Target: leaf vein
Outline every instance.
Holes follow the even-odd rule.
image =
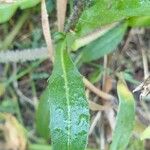
[[[67,75],[65,64],[64,60],[64,56],[63,55],[64,50],[65,49],[61,50],[61,63],[62,61],[61,65],[62,63],[63,75],[65,85],[64,88],[65,88],[65,92],[67,103],[67,119],[68,117],[67,125],[68,123],[67,129],[68,127],[67,133],[67,137],[68,135],[67,140],[68,140],[67,143],[68,150],[70,149],[70,140],[71,130],[70,132],[71,128],[70,130],[71,127],[70,122],[71,124],[71,120],[70,111],[71,113],[70,106],[69,93],[69,89]]]

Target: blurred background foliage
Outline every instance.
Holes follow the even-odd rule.
[[[82,36],[90,32],[92,32],[100,26],[117,21],[122,21],[114,26],[113,26],[108,30],[100,29],[105,32],[92,42],[84,44],[77,41],[71,46],[74,51],[71,55],[82,75],[89,79],[96,87],[101,89],[103,85],[103,76],[107,77],[108,81],[106,84],[108,93],[117,97],[116,86],[116,73],[122,71],[128,86],[131,91],[143,81],[144,73],[144,69],[143,65],[145,55],[148,66],[148,70],[150,65],[150,14],[149,1],[144,5],[140,6],[143,11],[136,10],[139,15],[132,15],[132,10],[139,5],[135,0],[129,1],[128,5],[123,1],[117,4],[113,0],[108,9],[107,4],[109,0],[103,1],[100,6],[103,15],[101,17],[100,13],[93,13],[100,9],[97,5],[91,4],[89,8],[85,9],[78,22],[75,28],[78,37],[82,40]],[[50,139],[48,125],[49,115],[47,106],[47,91],[45,88],[47,84],[47,80],[52,71],[52,63],[46,59],[22,63],[1,63],[0,66],[0,144],[0,150],[7,150],[11,147],[21,150],[27,149],[32,150],[46,150],[50,149]],[[40,5],[39,0],[32,1],[32,3],[26,0],[21,2],[19,1],[13,5],[1,3],[0,6],[0,16],[0,52],[11,50],[15,50],[32,49],[46,47],[41,26]],[[134,94],[136,105],[136,124],[133,135],[127,148],[129,150],[139,150],[150,149],[150,142],[147,137],[147,135],[142,135],[148,140],[139,140],[144,130],[150,123],[150,95],[146,96],[142,102],[139,98],[140,92]],[[95,149],[100,147],[100,138],[99,134],[101,129],[101,122],[104,122],[106,132],[105,139],[106,149],[110,143],[109,135],[110,127],[104,114],[104,118],[100,119],[90,134],[89,137],[88,147]],[[47,0],[46,3],[49,16],[52,37],[57,30],[56,4],[56,0]],[[89,99],[99,104],[101,104],[98,96],[97,96],[87,90]],[[69,0],[67,7],[67,18],[73,10],[74,0]],[[90,111],[91,115],[91,126],[99,111]],[[105,66],[104,58],[107,54],[107,66]],[[97,16],[100,16],[101,22],[97,20]],[[12,141],[11,140],[14,136],[19,137]],[[122,12],[118,15],[118,10],[121,10]],[[15,143],[15,146],[10,145]],[[89,24],[86,23],[87,19]],[[123,11],[125,5],[125,11]],[[146,133],[149,133],[149,129]]]

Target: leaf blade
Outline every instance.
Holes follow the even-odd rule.
[[[88,104],[85,97],[84,93],[84,89],[81,77],[74,65],[69,57],[66,47],[66,38],[59,43],[57,45],[55,57],[54,68],[52,75],[49,80],[49,92],[50,114],[50,126],[52,139],[53,147],[54,150],[60,149],[65,150],[74,150],[79,149],[84,150],[86,145],[88,125],[89,112],[88,111]]]
[[[9,3],[4,3],[0,4],[0,23],[4,23],[8,21],[14,14],[19,6],[20,9],[26,9],[34,6],[38,4],[39,2],[40,4],[40,0],[33,0],[35,1],[27,0],[23,0],[19,1],[21,0],[16,0],[15,2]]]
[[[127,23],[123,23],[121,24],[120,24],[111,29],[106,33],[102,36],[89,44],[86,46],[82,48],[80,59],[79,61],[84,62],[89,62],[100,58],[107,54],[108,54],[114,51],[118,45],[121,41],[126,31],[127,27]]]
[[[149,16],[150,12],[150,2],[146,0],[142,1],[142,2],[139,0],[123,0],[125,1],[120,0],[116,1],[117,0],[104,0],[98,1],[100,0],[95,0],[95,5],[84,11],[80,18],[78,23],[76,27],[76,30],[80,36],[83,35],[85,35],[91,31],[103,25],[109,24],[115,22],[120,21],[120,20],[135,16]]]
[[[36,129],[39,134],[47,140],[50,139],[49,128],[49,121],[50,117],[49,110],[48,100],[49,96],[49,92],[48,87],[42,94],[40,98],[38,106],[36,112]]]
[[[117,86],[117,91],[120,103],[119,104],[119,109],[117,115],[116,125],[115,129],[113,133],[113,140],[111,145],[110,150],[121,150],[125,149],[127,145],[129,142],[130,137],[132,133],[132,131],[134,127],[135,108],[134,98],[132,94],[128,89],[124,81],[120,80],[119,79]]]

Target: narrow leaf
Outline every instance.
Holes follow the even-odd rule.
[[[123,19],[135,16],[149,16],[150,12],[150,1],[148,0],[142,0],[144,1],[138,0],[115,0],[94,0],[96,1],[94,6],[84,11],[76,27],[76,31],[77,31],[79,35],[84,35],[97,28],[103,25],[112,23]]]
[[[150,126],[148,127],[144,130],[144,131],[141,136],[141,140],[148,139],[150,139]]]
[[[82,79],[79,73],[75,67],[68,54],[67,49],[67,43],[65,38],[64,40],[60,40],[57,44],[55,57],[54,68],[52,75],[49,80],[49,92],[50,114],[50,126],[52,141],[53,150],[78,150],[76,149],[84,150],[86,146],[88,128],[89,126],[89,116],[88,103],[86,100]]]
[[[132,133],[132,131],[134,127],[135,108],[134,98],[132,94],[128,89],[125,83],[122,79],[120,79],[117,85],[117,91],[119,99],[119,107],[117,115],[116,124],[115,131],[114,129],[113,136],[113,140],[111,145],[110,150],[124,150],[128,144],[129,142],[130,137]]]
[[[120,24],[116,26],[112,29],[110,30],[102,36],[96,40],[92,42],[86,46],[82,48],[82,51],[79,57],[80,57],[80,59],[79,61],[83,62],[87,62],[98,59],[104,56],[105,55],[110,53],[113,52],[121,41],[124,35],[127,28],[127,23],[122,23],[124,24]]]
[[[47,141],[50,137],[49,131],[49,118],[50,120],[49,107],[48,101],[49,95],[49,89],[47,88],[42,94],[40,98],[40,99],[36,112],[36,128],[39,134],[45,138]]]

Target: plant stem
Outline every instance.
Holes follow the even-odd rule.
[[[25,11],[21,16],[18,21],[17,23],[9,34],[8,36],[7,34],[7,36],[4,41],[5,42],[1,42],[3,43],[1,47],[0,48],[0,49],[5,50],[9,47],[16,36],[22,27],[25,22],[29,16],[29,11]]]

